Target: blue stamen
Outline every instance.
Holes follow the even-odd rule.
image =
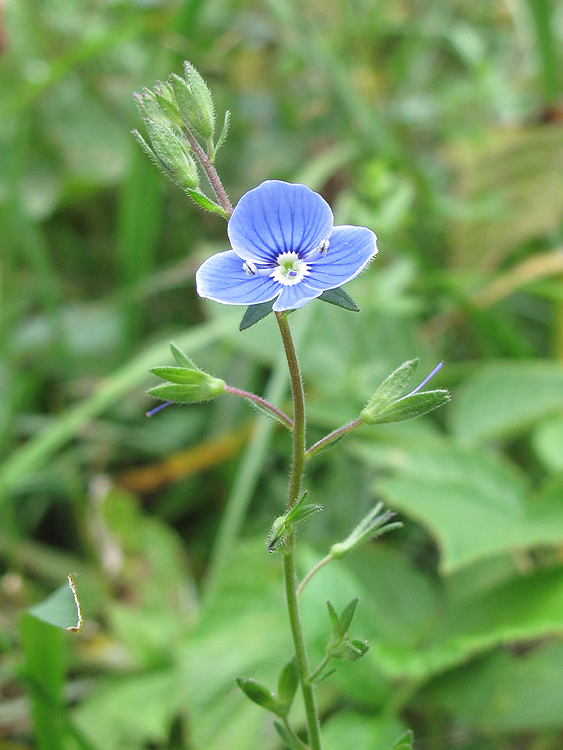
[[[168,401],[164,403],[147,412],[146,411],[146,416],[149,417],[153,416],[155,414],[173,403],[172,401]]]
[[[445,362],[441,361],[432,371],[422,382],[421,384],[417,386],[414,390],[410,392],[407,396],[410,396],[416,393],[425,386],[432,377],[440,370],[444,363]]]

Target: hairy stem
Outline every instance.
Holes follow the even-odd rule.
[[[334,559],[331,553],[330,553],[318,563],[308,572],[299,585],[296,593],[298,599],[306,585],[315,574],[323,567]]]
[[[303,632],[300,619],[296,590],[297,584],[295,565],[295,532],[292,527],[284,548],[284,568],[286,595],[289,618],[308,725],[310,746],[312,750],[321,750],[320,726],[312,687],[308,680],[309,676],[308,662]],[[276,315],[288,364],[294,409],[294,419],[292,460],[288,494],[288,509],[294,505],[299,495],[305,464],[305,435],[306,427],[304,390],[295,348],[287,317],[288,313],[283,312]]]
[[[306,451],[305,456],[307,460],[325,448],[334,441],[342,437],[349,432],[361,425],[363,421],[361,417],[346,424],[327,435],[312,446]]]
[[[293,430],[293,421],[282,411],[263,398],[252,393],[225,384],[225,391],[232,394],[254,402],[263,407],[274,415],[276,415],[279,419],[290,431]]]
[[[209,158],[196,139],[188,129],[183,129],[185,134],[195,155],[205,172],[213,190],[221,206],[229,219],[234,209],[233,208],[216,170]]]

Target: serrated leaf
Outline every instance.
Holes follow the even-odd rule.
[[[431,391],[423,391],[403,398],[396,401],[387,408],[379,412],[372,423],[379,424],[385,424],[413,419],[424,415],[448,403],[451,399],[451,394],[445,388]]]
[[[190,360],[188,356],[181,351],[173,342],[170,342],[170,346],[171,352],[175,360],[179,366],[183,368],[188,369],[198,370],[199,368]]]
[[[347,633],[354,616],[359,600],[360,599],[356,597],[345,607],[340,616],[339,621],[342,632]]]
[[[242,331],[247,329],[254,325],[271,313],[274,301],[273,300],[248,306],[239,325],[239,330]]]
[[[288,713],[291,706],[299,684],[299,676],[297,666],[295,659],[291,659],[281,671],[278,683],[278,696],[281,703],[287,706]]]
[[[78,597],[73,577],[69,575],[66,584],[64,584],[55,591],[46,599],[30,608],[27,612],[42,621],[57,627],[74,632],[80,632],[83,622],[80,603]]]
[[[360,309],[356,302],[341,288],[336,288],[334,289],[324,291],[318,298],[323,301],[350,311],[359,312]]]

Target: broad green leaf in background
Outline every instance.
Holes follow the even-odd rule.
[[[392,508],[398,508],[424,525],[436,540],[441,552],[441,568],[448,573],[482,558],[506,551],[563,541],[563,506],[552,494],[534,502],[528,500],[526,486],[515,467],[490,455],[478,451],[461,449],[445,443],[430,450],[395,451],[394,457],[397,476],[377,481],[374,489],[378,496],[382,495]],[[372,453],[369,444],[356,442],[351,450],[367,462],[374,461],[376,466],[380,460],[379,452]]]
[[[32,607],[28,610],[30,614],[46,623],[53,625],[59,628],[75,632],[79,632],[82,627],[83,621],[80,603],[73,577],[70,574],[67,579],[67,583],[61,586],[46,599]]]
[[[371,716],[348,710],[339,712],[330,718],[323,725],[323,749],[328,750],[341,750],[348,748],[355,750],[391,750],[397,737],[406,731],[401,721],[393,717]]]
[[[515,361],[485,364],[455,392],[450,413],[450,421],[454,439],[461,445],[468,446],[493,438],[511,436],[527,428],[539,419],[563,407],[563,365],[557,362],[543,361]]]
[[[498,650],[465,666],[433,680],[420,696],[425,703],[429,701],[451,713],[455,718],[469,723],[485,731],[527,731],[559,728],[563,726],[563,692],[561,688],[561,676],[563,672],[563,641],[558,640],[538,645],[530,651],[522,653]]]

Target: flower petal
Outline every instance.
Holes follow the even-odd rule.
[[[330,207],[322,197],[303,185],[269,180],[243,195],[234,210],[228,224],[228,233],[232,248],[242,259],[271,264],[281,252],[298,252],[302,255],[315,249],[321,240],[330,237],[333,225],[333,216]]]
[[[308,302],[322,294],[322,290],[313,288],[307,285],[305,281],[293,285],[283,286],[280,295],[275,301],[272,309],[276,312],[280,312],[284,310],[290,310],[302,308]]]
[[[268,275],[259,275],[249,276],[243,269],[243,260],[233,250],[213,255],[202,264],[196,273],[196,286],[198,295],[224,304],[245,305],[255,304],[271,300],[280,293],[281,285]]]
[[[367,265],[372,257],[377,254],[376,235],[370,230],[364,227],[348,226],[336,226],[330,237],[330,244],[328,253],[312,262],[306,280],[307,285],[321,291],[338,287],[356,277]]]

